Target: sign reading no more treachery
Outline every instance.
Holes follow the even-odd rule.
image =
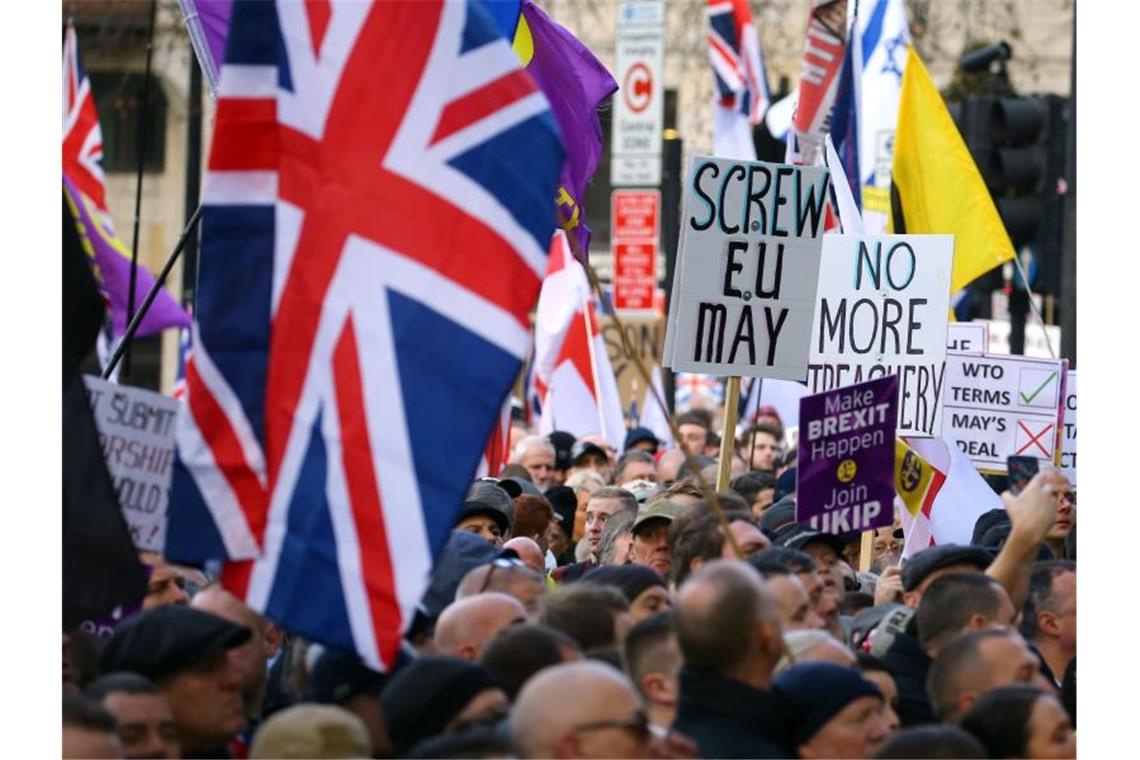
[[[820,262],[820,251],[829,178],[826,169],[696,156],[692,161],[685,186],[679,255],[670,304],[664,363],[674,370],[729,376],[754,376],[803,381],[806,376]]]
[[[818,296],[807,383],[814,393],[893,374],[900,377],[898,434],[917,437],[938,436],[941,424],[939,399],[944,377],[954,237],[945,235],[826,235],[823,240]]]

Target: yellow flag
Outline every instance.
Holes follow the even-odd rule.
[[[934,499],[945,480],[945,475],[930,464],[901,439],[896,439],[895,485],[897,494],[913,517],[917,517],[920,511],[929,516]]]
[[[954,234],[955,250],[950,292],[956,292],[987,271],[1014,258],[1015,254],[1011,241],[976,165],[930,76],[912,47],[909,51],[901,89],[892,168],[893,181],[901,200],[903,223],[907,234]]]

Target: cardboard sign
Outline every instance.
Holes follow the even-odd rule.
[[[657,186],[661,180],[661,154],[664,96],[664,32],[665,10],[662,2],[627,2],[619,5],[614,72],[619,88],[613,99],[611,186]]]
[[[679,252],[666,337],[665,364],[676,371],[775,378],[803,381],[806,377],[820,263],[824,213],[830,179],[826,169],[695,156],[685,184]]]
[[[648,392],[643,379],[632,361],[625,354],[618,325],[613,317],[598,315],[599,326],[614,373],[623,409],[628,416],[633,409],[644,409]],[[629,344],[651,377],[655,365],[659,365],[664,335],[664,320],[660,313],[648,316],[634,316],[621,318]]]
[[[137,548],[161,552],[164,546],[175,443],[174,438],[175,420],[180,403],[164,395],[143,389],[109,383],[97,377],[85,376],[89,399],[99,434],[103,454],[134,543]]]
[[[1006,458],[1011,455],[1038,457],[1043,466],[1056,466],[1060,451],[1059,442],[1063,419],[1063,402],[1066,397],[1067,361],[993,355],[975,356],[949,353],[947,358],[945,387],[943,393],[944,419],[944,438],[958,446],[981,471],[1004,473],[1007,468]]]
[[[623,314],[632,312],[653,313],[657,276],[660,193],[654,190],[614,190],[611,199],[613,266],[613,288],[614,308]]]
[[[969,322],[952,322],[948,323],[947,344],[947,351],[959,353],[965,353],[979,355],[989,352],[989,332],[985,323],[977,321]]]
[[[1069,371],[1067,377],[1065,396],[1060,463],[1060,468],[1068,478],[1075,489],[1077,482],[1077,371]]]
[[[900,379],[899,434],[915,437],[936,437],[940,430],[939,396],[942,388],[947,340],[950,277],[953,255],[953,236],[863,236],[829,235],[824,238],[819,288],[808,375],[808,388],[816,393],[882,376],[897,375]]]
[[[893,519],[896,426],[900,379],[896,374],[806,397],[800,401],[800,439],[798,451],[796,521],[838,535],[892,525]]]

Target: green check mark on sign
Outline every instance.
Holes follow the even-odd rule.
[[[1028,405],[1036,398],[1040,395],[1043,390],[1047,387],[1049,383],[1055,379],[1057,375],[1057,371],[1053,371],[1032,394],[1027,395],[1023,392],[1018,391],[1022,404]]]

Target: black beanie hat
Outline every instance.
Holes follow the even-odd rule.
[[[876,685],[865,679],[858,670],[826,662],[810,662],[793,666],[775,678],[772,689],[785,699],[792,715],[791,735],[796,747],[808,741],[837,714],[857,699],[869,696],[882,698],[882,693]]]
[[[405,755],[417,742],[440,734],[474,697],[483,691],[498,686],[491,673],[481,666],[450,657],[421,657],[407,664],[384,688],[381,694],[382,711],[391,740],[398,756]]]
[[[612,586],[620,591],[630,604],[644,591],[656,585],[667,589],[665,581],[657,572],[646,566],[631,564],[624,565],[605,565],[594,568],[588,572],[582,577],[581,582]]]

